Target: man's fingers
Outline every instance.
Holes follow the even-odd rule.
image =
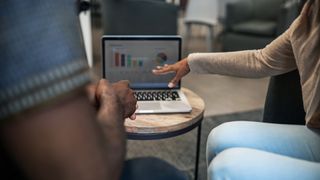
[[[128,117],[132,120],[135,120],[136,118],[136,111],[138,108],[138,104],[136,104],[136,108],[134,113]]]
[[[98,83],[98,87],[100,85],[107,85],[105,86],[109,85],[109,81],[105,79],[101,79]]]
[[[124,115],[123,113],[124,118],[127,118],[132,116],[136,110],[136,106],[137,102],[136,98],[134,97],[134,93],[132,89],[130,89],[129,82],[128,80],[122,80],[112,84],[113,89],[122,106],[122,107],[124,110]],[[135,116],[134,116],[131,118],[135,118]]]
[[[135,113],[133,114],[129,117],[131,120],[135,120],[136,118],[136,114]]]
[[[125,115],[124,113],[125,118],[128,117],[133,120],[131,117],[133,117],[135,120],[135,115],[134,115],[136,111],[137,107],[137,100],[134,98],[133,100],[132,98],[130,102],[126,102],[126,104],[124,104],[125,108]]]
[[[102,95],[101,94],[105,89],[105,88],[109,86],[109,84],[108,80],[104,79],[101,79],[98,83],[97,87],[95,88],[97,88],[96,91],[96,96]]]
[[[86,91],[88,95],[89,100],[92,105],[96,105],[97,104],[95,96],[95,94],[97,86],[96,84],[91,84],[86,86]]]

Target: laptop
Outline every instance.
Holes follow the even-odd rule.
[[[102,52],[103,58],[102,67],[103,77],[107,79],[111,82],[116,82],[120,80],[130,80],[130,86],[134,91],[138,106],[136,113],[138,114],[161,113],[186,113],[191,112],[192,109],[185,95],[181,90],[181,82],[174,88],[168,88],[168,82],[174,77],[174,73],[170,73],[166,75],[154,75],[151,70],[158,66],[162,66],[165,64],[171,64],[175,63],[181,59],[181,36],[111,36],[102,36]]]

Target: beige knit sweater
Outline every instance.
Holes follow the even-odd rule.
[[[308,11],[307,5],[303,10],[301,14],[293,23],[289,29],[284,33],[264,48],[257,50],[251,50],[223,53],[193,53],[188,56],[188,62],[191,72],[198,73],[206,73],[215,74],[236,76],[240,77],[257,78],[282,74],[290,71],[296,69],[299,71],[302,89],[304,108],[306,112],[306,123],[309,127],[320,128],[320,22],[319,1],[316,1],[312,7],[312,11]]]

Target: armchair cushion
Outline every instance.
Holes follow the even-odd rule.
[[[225,29],[229,29],[231,26],[240,22],[242,22],[248,19],[252,16],[252,6],[254,5],[247,0],[243,0],[243,1],[228,3],[226,5],[226,18],[224,21],[224,23]]]
[[[263,20],[277,20],[277,19],[279,16],[280,10],[283,5],[285,0],[252,0],[253,6],[253,17]]]
[[[269,36],[274,36],[276,33],[277,27],[277,23],[273,21],[265,21],[255,20],[252,20],[241,23],[238,23],[232,26],[231,27],[232,30],[239,33],[244,33],[256,35]]]

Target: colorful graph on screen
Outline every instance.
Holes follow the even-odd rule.
[[[134,68],[139,67],[143,67],[145,63],[145,61],[147,61],[151,58],[147,57],[135,57],[130,54],[123,53],[116,51],[114,51],[113,58],[113,66],[116,67]],[[168,56],[163,52],[159,52],[161,53],[157,53],[154,59],[154,65],[163,65],[167,62],[168,58]]]
[[[161,53],[158,53],[156,57],[156,61],[158,65],[164,65],[166,62],[168,58],[166,54],[163,52],[159,52]]]
[[[129,41],[123,40],[121,41],[109,41],[105,45],[104,53],[105,65],[105,76],[111,81],[109,82],[114,82],[125,79],[130,81],[130,83],[133,87],[137,87],[140,85],[145,85],[145,83],[151,83],[151,81],[154,86],[155,82],[159,87],[167,87],[167,83],[174,77],[174,73],[161,76],[157,76],[152,73],[152,69],[153,69],[157,66],[162,66],[165,64],[171,64],[175,63],[179,59],[179,55],[178,42],[172,41]]]
[[[114,60],[113,65],[116,67],[124,67],[128,68],[133,67],[143,67],[144,63],[144,61],[147,59],[144,57],[133,57],[132,55],[118,52],[114,52]]]

